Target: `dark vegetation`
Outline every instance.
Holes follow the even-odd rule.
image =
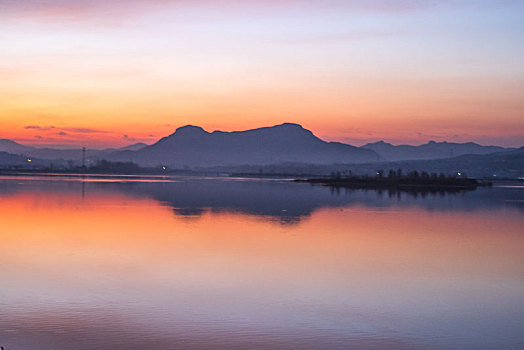
[[[86,168],[87,172],[106,173],[118,173],[122,172],[125,173],[139,173],[144,170],[140,166],[135,163],[131,162],[112,162],[105,160],[100,160]]]
[[[382,170],[378,170],[375,176],[362,175],[364,176],[353,175],[351,171],[337,172],[332,173],[330,177],[302,179],[296,180],[298,182],[306,182],[316,184],[321,184],[333,187],[341,187],[355,189],[376,189],[399,190],[405,191],[414,190],[460,190],[475,189],[480,186],[490,186],[492,182],[481,182],[475,179],[468,178],[466,174],[460,173],[453,175],[440,174],[415,171],[411,171],[404,175],[402,169],[397,170],[390,170],[386,173]]]
[[[96,174],[160,174],[165,173],[169,170],[165,167],[147,168],[141,167],[137,164],[133,162],[113,162],[105,160],[97,160],[97,161],[86,166],[76,164],[71,161],[66,164],[56,164],[38,165],[34,162],[17,165],[7,166],[0,169],[0,173],[23,172],[30,173],[34,172],[43,173],[60,173],[71,174],[75,173]]]

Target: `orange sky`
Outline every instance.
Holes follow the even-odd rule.
[[[19,1],[7,0],[0,8],[0,29],[3,45],[0,55],[0,138],[10,138],[26,144],[71,144],[95,147],[120,146],[140,141],[151,143],[186,124],[200,125],[207,130],[239,130],[290,122],[299,123],[324,139],[360,144],[383,139],[395,143],[421,143],[431,140],[465,141],[512,146],[524,146],[524,51],[521,44],[524,32],[519,14],[524,9],[518,4],[495,5],[482,1],[475,5],[432,5],[423,1],[372,1],[366,6],[358,2],[329,0],[323,6],[292,2],[229,1],[221,8],[208,1],[117,1],[109,3],[97,0],[81,1],[52,0],[42,4],[21,6]]]

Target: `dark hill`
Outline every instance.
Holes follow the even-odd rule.
[[[175,133],[160,140],[156,143],[137,151],[118,152],[112,155],[112,159],[131,161],[150,166],[167,165],[174,168],[195,167],[204,167],[226,165],[263,165],[281,163],[297,163],[320,164],[345,163],[359,163],[377,161],[379,156],[373,151],[335,142],[326,142],[317,137],[310,131],[297,124],[286,123],[279,125],[243,131],[228,132],[216,131],[209,133],[200,127],[188,125],[177,129]]]
[[[463,143],[441,142],[430,141],[425,144],[417,146],[409,145],[393,145],[380,140],[379,142],[367,144],[361,148],[373,150],[379,154],[385,160],[393,161],[404,160],[419,160],[436,159],[449,158],[469,154],[483,155],[498,152],[510,151],[514,149],[495,146],[484,146],[471,142]]]

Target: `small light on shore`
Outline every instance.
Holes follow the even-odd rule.
[[[166,170],[166,167],[164,166],[161,167],[163,168],[161,169]]]
[[[29,162],[32,162],[32,160],[28,158],[27,161],[27,162],[31,163]]]
[[[462,175],[461,172],[458,172],[457,175],[460,176]]]

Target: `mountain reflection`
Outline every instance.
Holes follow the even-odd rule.
[[[234,179],[228,178],[177,178],[167,181],[127,178],[93,179],[72,178],[64,179],[53,177],[0,177],[0,196],[7,196],[22,192],[58,192],[77,193],[84,197],[100,194],[109,195],[113,193],[132,197],[153,199],[171,208],[176,215],[190,218],[198,217],[207,212],[234,212],[257,216],[267,220],[277,221],[283,224],[292,224],[310,216],[314,211],[324,208],[345,208],[362,206],[379,210],[396,207],[416,207],[429,211],[456,211],[493,210],[510,207],[524,212],[524,189],[507,188],[503,187],[481,188],[474,191],[448,192],[395,192],[389,191],[333,189],[326,187],[280,180]]]

